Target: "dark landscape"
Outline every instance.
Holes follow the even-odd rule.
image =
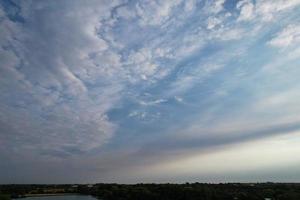
[[[56,195],[68,195],[72,194],[81,195],[91,195],[99,199],[106,200],[230,200],[234,199],[249,200],[300,200],[300,183],[232,183],[216,184],[194,183],[186,183],[184,184],[135,184],[131,185],[119,184],[78,184],[56,185],[31,184],[29,185],[16,184],[10,185],[1,185],[0,188],[1,195],[0,200],[6,200],[31,196]]]

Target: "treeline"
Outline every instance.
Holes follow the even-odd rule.
[[[259,184],[204,184],[196,183],[192,184],[186,183],[188,184],[145,184],[129,185],[107,184],[98,184],[91,188],[83,187],[78,188],[80,193],[85,194],[90,194],[104,200],[231,200],[235,199],[248,200],[263,200],[267,199],[286,200],[300,200],[300,184],[275,184],[271,183]]]
[[[10,195],[6,194],[0,194],[0,200],[10,200],[11,199]]]
[[[0,185],[0,200],[7,200],[5,199],[1,199],[4,198],[4,195],[7,199],[7,195],[8,195],[12,198],[18,198],[22,197],[27,194],[43,194],[48,193],[46,194],[57,193],[78,193],[78,192],[77,188],[73,188],[72,185],[68,184],[63,185],[61,184],[57,185],[51,184],[53,185],[39,184],[11,184],[9,185]]]
[[[133,185],[113,184],[101,184],[87,185],[83,184],[79,185],[0,185],[0,194],[7,194],[17,197],[27,194],[51,192],[62,191],[80,194],[92,195],[102,200],[234,200],[263,200],[267,199],[278,200],[300,200],[300,184],[267,183],[253,184],[230,183],[226,184],[217,184],[187,183],[185,184],[137,184]],[[0,196],[0,200],[8,200],[6,199],[1,199],[1,195]]]

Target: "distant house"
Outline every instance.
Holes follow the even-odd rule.
[[[91,188],[95,185],[92,184],[87,185],[88,188]]]

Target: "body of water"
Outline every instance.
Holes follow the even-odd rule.
[[[31,197],[27,197],[19,199],[17,200],[97,200],[96,198],[88,195],[63,195],[61,196],[43,196]]]

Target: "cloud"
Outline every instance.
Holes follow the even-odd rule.
[[[181,103],[184,102],[184,99],[178,96],[175,96],[174,98],[176,101]]]
[[[156,100],[147,102],[143,101],[138,102],[142,105],[147,106],[155,105],[167,102],[167,100],[165,99],[158,99]]]
[[[288,47],[288,46],[297,44],[300,40],[300,26],[296,24],[291,24],[286,27],[280,32],[276,34],[276,36],[271,39],[268,43],[270,45],[274,47],[280,47],[278,48]]]
[[[223,6],[225,2],[225,0],[215,0],[217,1],[213,1],[211,2],[207,1],[208,7],[208,11],[209,11],[216,14],[222,11],[223,10]]]
[[[222,28],[217,30],[213,33],[212,34],[213,37],[210,39],[219,39],[224,41],[237,40],[241,39],[245,34],[245,30],[240,28],[232,29],[231,29]]]
[[[254,15],[254,5],[252,1],[246,0],[244,1],[242,1],[238,2],[237,6],[236,6],[239,10],[240,8],[240,14],[238,18],[238,21],[247,21],[253,19]]]
[[[262,1],[257,1],[256,5],[256,9],[259,16],[263,18],[261,19],[265,21],[270,21],[274,19],[274,16],[280,12],[286,11],[294,8],[300,4],[299,0],[292,0],[287,2],[283,0],[280,0],[275,2],[264,0],[260,0]]]
[[[147,80],[147,77],[152,76],[157,72],[158,65],[152,61],[154,61],[153,55],[151,50],[146,48],[142,48],[144,49],[140,49],[139,51],[133,52],[128,56],[128,65],[130,65],[134,68],[133,69],[132,73],[136,74],[136,76],[141,76],[136,78],[140,79],[138,78],[142,79]],[[134,78],[136,77],[131,77]]]
[[[244,1],[239,1],[236,6],[237,8],[240,12],[238,19],[238,21],[251,21],[255,19],[256,19],[263,22],[269,22],[274,20],[276,16],[277,16],[282,12],[293,9],[293,8],[297,7],[300,3],[298,0],[292,0],[287,2],[282,0],[276,1],[261,0],[257,1],[247,0],[242,0]]]
[[[184,2],[184,8],[186,12],[192,11],[195,7],[196,2],[197,4],[196,0],[188,0]]]
[[[139,2],[136,6],[137,13],[138,15],[141,19],[140,21],[141,25],[160,25],[170,18],[171,13],[173,8],[180,4],[182,0],[166,1],[152,1],[151,0],[147,1]]]
[[[219,19],[214,17],[212,18],[208,18],[207,23],[207,29],[213,29],[213,28],[223,22]]]
[[[17,147],[18,151],[26,151],[27,145],[32,145],[32,148],[48,150],[55,148],[63,152],[66,147],[72,146],[85,151],[103,145],[113,134],[115,127],[109,120],[106,113],[119,98],[114,97],[119,91],[118,82],[112,86],[102,87],[102,96],[93,96],[93,88],[88,87],[86,83],[96,85],[100,77],[106,77],[111,76],[111,72],[104,69],[105,65],[118,68],[118,55],[108,49],[108,43],[97,34],[97,30],[101,27],[101,20],[109,16],[110,11],[115,4],[103,5],[91,1],[92,7],[86,6],[79,2],[62,2],[58,5],[44,2],[27,3],[19,4],[21,12],[10,16],[2,10],[6,14],[0,23],[5,27],[1,33],[1,48],[3,59],[7,61],[1,67],[2,74],[1,79],[1,91],[5,91],[6,95],[1,95],[1,105],[2,109],[1,122],[5,123],[7,128],[3,134],[10,134],[3,144],[9,148],[20,139],[24,142]],[[95,59],[89,56],[105,54],[107,59]],[[20,15],[25,21],[15,20],[16,15]],[[58,6],[59,8],[52,12],[51,6]],[[104,66],[98,70],[98,65]],[[22,118],[17,116],[27,116]]]
[[[299,165],[299,160],[292,156],[293,152],[298,152],[299,148],[293,138],[296,138],[299,134],[299,132],[295,132],[282,136],[277,136],[256,141],[252,141],[235,145],[229,148],[224,148],[204,154],[198,153],[182,158],[164,161],[154,165],[150,165],[144,169],[148,172],[141,174],[147,177],[147,180],[159,180],[163,181],[167,178],[162,177],[180,177],[180,181],[186,181],[192,179],[194,182],[200,179],[210,182],[222,182],[225,176],[229,176],[228,181],[234,181],[250,182],[259,180],[264,181],[265,179],[270,180],[270,178],[275,181],[274,177],[278,176],[278,173],[286,174],[285,170],[289,171],[290,167]],[[290,180],[290,178],[283,175],[282,180],[286,181]],[[153,178],[153,174],[158,174],[161,179],[157,178]],[[250,173],[252,176],[243,176],[244,172]],[[277,155],[276,159],[272,159],[273,155]],[[264,175],[265,171],[269,171],[268,175]],[[295,175],[298,173],[293,170],[293,174]],[[291,163],[288,166],[287,163]]]
[[[297,60],[299,56],[298,1],[232,1],[115,1],[92,1],[87,2],[77,1],[42,2],[36,1],[12,3],[1,2],[0,17],[0,57],[0,158],[8,162],[0,165],[0,171],[19,171],[13,180],[24,181],[19,165],[27,172],[27,180],[56,180],[42,172],[51,170],[59,181],[67,181],[106,180],[136,181],[139,173],[144,178],[143,169],[159,166],[165,166],[165,162],[178,159],[189,165],[184,158],[194,155],[204,155],[247,142],[258,141],[299,130],[298,95],[299,86]],[[154,177],[157,181],[163,172],[156,168]],[[0,173],[0,180],[9,180],[8,174]],[[179,175],[178,163],[170,167]],[[271,47],[279,47],[281,51],[274,51]],[[281,22],[275,25],[272,20]],[[182,179],[178,175],[175,181]],[[280,27],[286,27],[277,32]]]

